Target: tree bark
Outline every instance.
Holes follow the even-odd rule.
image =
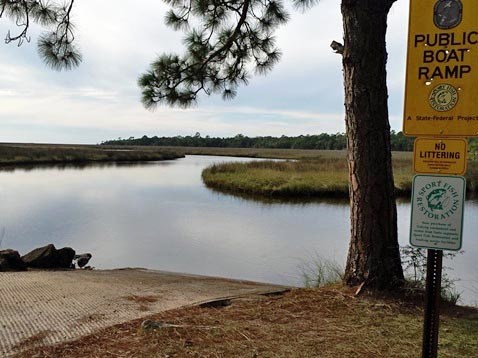
[[[356,285],[365,283],[367,287],[382,289],[394,287],[403,281],[403,272],[401,264],[397,234],[397,218],[391,157],[390,128],[388,117],[388,95],[386,83],[386,67],[387,55],[385,43],[388,13],[395,0],[342,0],[341,6],[344,28],[344,44],[343,59],[349,176],[350,182],[351,226],[351,237],[344,280],[347,285]]]

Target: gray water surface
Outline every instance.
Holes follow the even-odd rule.
[[[91,264],[97,268],[137,267],[252,280],[282,284],[299,285],[303,283],[301,267],[319,258],[335,261],[342,265],[345,261],[349,236],[349,209],[346,201],[326,201],[300,204],[294,203],[263,203],[214,192],[205,187],[201,180],[201,173],[204,168],[214,163],[229,161],[248,161],[252,159],[203,156],[190,156],[174,161],[145,163],[140,165],[115,165],[59,168],[53,167],[0,171],[0,239],[3,235],[2,248],[14,248],[23,254],[38,246],[53,243],[58,247],[71,246],[78,252],[93,252]],[[467,201],[463,247],[466,252],[445,264],[454,268],[449,275],[462,278],[457,286],[462,293],[464,303],[475,304],[478,300],[478,239],[478,201]],[[410,209],[409,203],[398,203],[399,233],[401,244],[407,244]]]

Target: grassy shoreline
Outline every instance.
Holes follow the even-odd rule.
[[[218,148],[196,147],[160,147],[163,148],[172,150],[174,149],[186,155],[226,156],[252,158],[275,159],[292,159],[296,160],[303,159],[334,158],[339,157],[346,158],[346,151],[342,150],[316,150],[294,149],[278,149],[256,148]]]
[[[208,187],[220,191],[234,194],[276,198],[321,198],[325,197],[340,198],[346,198],[349,194],[347,164],[345,159],[336,158],[327,160],[306,160],[281,162],[265,161],[259,161],[243,163],[226,163],[213,165],[205,169],[202,174],[203,181]],[[398,160],[394,163],[395,169],[396,194],[401,195],[408,195],[411,190],[411,162],[404,160]]]
[[[55,158],[51,159],[54,153],[76,151],[80,153],[87,151],[122,153],[142,153],[146,156],[152,153],[173,153],[181,157],[187,155],[196,155],[234,157],[276,159],[327,159],[346,158],[346,151],[342,150],[317,150],[295,149],[277,149],[255,148],[222,148],[204,147],[148,146],[119,146],[80,144],[47,144],[25,143],[0,143],[0,164],[9,163],[14,163],[23,159],[21,158],[12,158],[12,154],[7,152],[9,148],[15,150],[20,151],[29,158],[34,158],[44,153],[45,161],[49,158],[56,163],[61,162]],[[399,159],[411,160],[412,156],[411,152],[394,152],[393,155]],[[36,159],[32,159],[33,164],[39,161]]]
[[[88,163],[129,162],[152,161],[170,160],[184,157],[184,154],[167,149],[159,148],[144,149],[138,148],[134,148],[126,150],[110,147],[87,145],[61,145],[39,144],[0,144],[0,166],[19,166],[57,164],[65,164],[69,163],[76,164]]]
[[[342,151],[316,151],[315,156],[294,161],[258,161],[239,163],[224,163],[212,165],[204,170],[202,174],[203,181],[209,188],[222,192],[240,196],[260,199],[281,198],[311,199],[316,198],[347,198],[349,194],[347,161]],[[413,174],[413,163],[411,153],[400,153],[394,152],[392,156],[395,190],[397,197],[404,197],[411,195]],[[466,176],[468,195],[474,197],[478,194],[478,162],[469,160]]]
[[[273,159],[315,159],[321,157],[346,157],[346,151],[324,150],[266,149],[254,148],[215,148],[193,147],[181,147],[165,146],[161,147],[151,146],[125,146],[77,144],[47,144],[25,143],[0,143],[0,165],[23,165],[74,163],[129,161],[143,161],[182,158],[187,155],[197,155]],[[407,156],[408,152],[403,154]]]
[[[216,190],[233,194],[237,193],[243,195],[290,198],[295,197],[346,197],[348,193],[348,185],[337,172],[329,173],[316,169],[321,165],[299,162],[281,162],[259,161],[257,162],[215,164],[205,169],[202,174],[203,181],[207,186]]]
[[[277,169],[269,167],[263,169],[253,168],[247,171],[243,165],[208,168],[203,174],[203,180],[210,189],[246,197],[254,197],[267,200],[271,199],[304,200],[327,197],[332,198],[348,198],[348,171],[346,159],[346,151],[340,150],[271,149],[251,148],[166,147],[144,146],[127,146],[48,144],[12,143],[0,143],[0,168],[5,169],[28,166],[72,164],[85,165],[92,163],[116,163],[127,162],[134,163],[175,159],[190,155],[222,156],[273,159],[297,160],[302,164],[297,164],[302,169],[298,170],[291,165],[288,169],[281,168]],[[392,152],[396,191],[398,196],[407,196],[411,193],[412,169],[412,152]],[[475,196],[478,194],[478,161],[469,161],[467,174],[467,192]]]

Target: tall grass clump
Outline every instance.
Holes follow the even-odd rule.
[[[325,259],[317,255],[316,256],[307,261],[302,263],[299,267],[301,273],[303,285],[308,288],[317,288],[336,283],[341,282],[343,277],[344,271],[343,267],[334,260]]]
[[[333,151],[324,151],[323,155],[318,154],[314,157],[303,158],[298,160],[276,161],[267,160],[248,162],[215,164],[204,170],[202,176],[204,183],[211,188],[230,193],[266,197],[284,197],[297,198],[320,197],[348,197],[349,192],[348,183],[348,165],[343,151],[337,151],[334,156]],[[395,190],[397,196],[409,196],[412,190],[413,168],[413,159],[411,153],[393,152],[392,159]],[[478,161],[468,161],[467,175],[467,191],[473,195],[478,194]]]
[[[275,197],[323,197],[327,196],[344,197],[348,196],[348,184],[345,158],[341,160],[328,159],[324,160],[276,161],[257,161],[245,163],[234,163],[216,164],[204,170],[202,176],[204,183],[208,186],[218,190],[235,193]]]
[[[323,158],[313,159],[305,159],[293,161],[257,161],[242,163],[231,163],[215,164],[205,169],[202,174],[203,181],[207,186],[217,190],[232,193],[254,195],[269,197],[290,197],[295,198],[306,197],[348,197],[349,193],[348,172],[348,165],[345,157],[324,156]],[[410,158],[395,159],[395,178],[397,193],[402,195],[410,193],[412,173]]]

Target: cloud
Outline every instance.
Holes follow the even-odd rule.
[[[233,135],[239,133],[250,135],[292,135],[344,131],[343,92],[341,58],[332,52],[329,45],[332,40],[342,41],[342,27],[339,0],[323,0],[316,7],[304,14],[293,11],[291,21],[277,31],[277,42],[283,53],[282,61],[266,76],[252,77],[249,86],[240,88],[236,100],[224,102],[218,97],[201,96],[198,106],[185,110],[161,107],[155,112],[146,111],[140,104],[140,92],[136,83],[139,76],[158,55],[165,52],[183,53],[182,34],[166,27],[162,20],[168,7],[159,0],[121,1],[105,0],[101,1],[84,0],[77,2],[74,15],[77,39],[85,60],[78,69],[70,72],[57,72],[47,69],[36,53],[35,40],[21,47],[2,45],[0,59],[0,141],[82,142],[96,143],[115,136],[165,135],[190,134],[198,131],[205,135]],[[403,30],[406,26],[408,4],[398,2],[392,9],[389,25],[388,45],[389,55],[388,71],[392,128],[400,131],[402,106],[406,34]],[[0,23],[0,35],[13,26],[2,19]],[[42,29],[33,26],[31,34],[35,39]]]
[[[0,89],[0,98],[3,97],[15,97],[20,95],[21,94],[13,90],[5,89]]]

